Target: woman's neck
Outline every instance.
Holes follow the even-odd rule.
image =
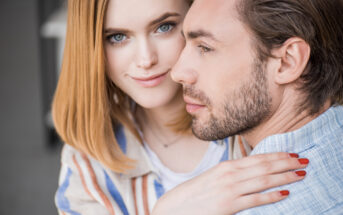
[[[184,108],[184,104],[181,89],[180,93],[167,105],[152,109],[145,109],[141,107],[138,107],[136,113],[136,118],[143,134],[143,139],[152,151],[154,151],[164,165],[175,172],[191,172],[199,163],[208,149],[209,143],[196,138],[190,133],[179,133],[173,130],[170,124],[174,123],[175,121],[180,115]]]
[[[136,113],[136,118],[140,127],[144,134],[148,131],[153,131],[160,136],[167,137],[171,137],[175,135],[171,128],[168,124],[172,123],[180,114],[184,108],[184,104],[182,96],[182,91],[180,90],[173,100],[166,105],[155,108],[148,109],[138,106]]]

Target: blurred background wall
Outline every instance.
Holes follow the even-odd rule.
[[[54,204],[54,194],[58,184],[59,159],[61,146],[54,131],[51,127],[49,112],[52,97],[56,84],[59,65],[58,58],[58,44],[54,38],[46,33],[44,34],[42,29],[53,13],[65,4],[61,0],[0,0],[0,126],[0,215],[6,215],[32,214],[39,215],[57,214]]]

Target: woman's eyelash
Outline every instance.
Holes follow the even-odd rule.
[[[125,42],[128,38],[128,37],[126,34],[122,33],[114,33],[105,37],[108,42],[115,45],[119,45]],[[155,31],[157,33],[161,33],[161,34],[170,32],[174,29],[177,24],[176,22],[167,22],[160,24]]]
[[[171,31],[175,28],[176,24],[175,22],[164,22],[166,23],[162,23],[161,26],[160,24],[156,30],[157,33],[166,33]]]
[[[116,33],[114,34],[109,35],[106,37],[107,41],[108,41],[113,44],[118,44],[123,43],[126,39],[127,41],[127,35],[126,35],[122,33]]]

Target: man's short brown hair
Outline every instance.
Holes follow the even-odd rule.
[[[301,105],[301,110],[308,109],[311,114],[318,113],[325,102],[329,99],[334,104],[343,104],[343,7],[342,0],[240,0],[238,6],[238,10],[241,20],[245,23],[255,36],[258,56],[264,61],[271,56],[271,50],[281,46],[288,39],[292,37],[297,37],[301,38],[308,43],[311,49],[310,58],[307,66],[301,78],[302,82],[300,89],[306,96]]]

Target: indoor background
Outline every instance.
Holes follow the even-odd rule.
[[[51,120],[49,113],[53,93],[56,85],[60,63],[60,57],[63,40],[65,13],[65,3],[61,0],[0,0],[0,125],[0,215],[43,215],[58,214],[54,205],[54,194],[57,188],[61,145],[52,127]]]

